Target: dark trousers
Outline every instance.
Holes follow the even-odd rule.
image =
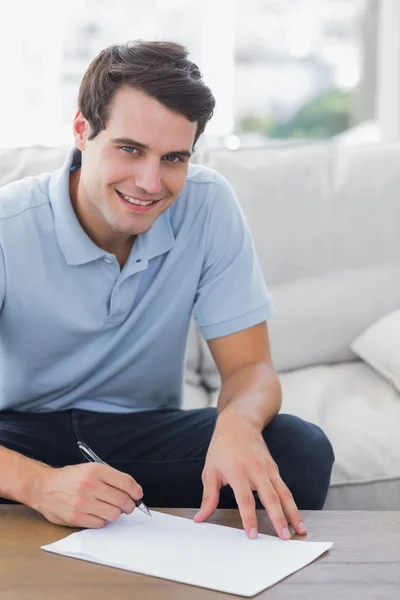
[[[202,485],[201,476],[207,451],[214,428],[217,414],[214,408],[195,410],[163,410],[130,414],[118,414],[100,413],[78,409],[49,413],[27,413],[11,411],[0,411],[0,445],[55,467],[59,467],[86,462],[78,449],[77,440],[83,441],[108,464],[134,477],[144,490],[144,500],[149,507],[200,507],[202,496]],[[334,457],[332,447],[322,430],[315,425],[290,415],[278,414],[263,431],[263,437],[278,467],[282,478],[291,491],[299,509],[322,509],[327,494]],[[231,489],[226,485],[221,491],[219,508],[236,508],[236,503]],[[11,502],[0,498],[0,503]]]

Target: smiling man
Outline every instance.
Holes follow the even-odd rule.
[[[147,506],[201,507],[194,520],[205,521],[217,507],[238,507],[248,537],[257,538],[256,506],[265,508],[282,540],[290,538],[289,523],[299,534],[306,531],[299,509],[321,509],[325,501],[333,460],[332,447],[320,428],[292,416],[280,414],[281,389],[271,358],[266,320],[274,312],[244,217],[230,185],[214,171],[188,163],[191,153],[214,110],[214,97],[181,45],[164,42],[138,42],[106,48],[95,58],[85,74],[79,91],[79,109],[73,123],[75,144],[60,171],[11,183],[0,191],[0,493],[3,501],[22,502],[41,512],[49,521],[69,526],[100,527],[135,509],[135,501],[144,496]],[[217,409],[181,410],[186,339],[192,313],[210,347],[223,381]],[[107,464],[86,464],[76,444],[79,439],[87,443]]]

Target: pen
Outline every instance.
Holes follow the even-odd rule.
[[[84,442],[78,441],[77,444],[82,453],[88,461],[95,462],[103,464],[107,464],[95,454],[95,452],[88,447]],[[142,499],[136,500],[134,499],[137,508],[138,508],[148,516],[152,516],[150,511],[144,503]]]

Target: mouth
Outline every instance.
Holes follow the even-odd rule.
[[[150,200],[146,201],[138,199],[137,198],[128,196],[119,191],[120,190],[115,189],[116,193],[125,205],[135,212],[147,212],[153,208],[161,200]]]

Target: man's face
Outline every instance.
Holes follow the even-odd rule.
[[[88,124],[79,111],[74,122],[75,143],[82,152],[82,166],[80,170],[77,197],[78,213],[87,231],[100,238],[117,239],[141,234],[148,230],[159,216],[174,202],[184,185],[187,174],[189,157],[198,125],[189,121],[185,116],[172,112],[156,100],[133,88],[123,87],[116,92],[110,110],[109,118],[105,128],[92,140],[88,140],[89,133]]]

